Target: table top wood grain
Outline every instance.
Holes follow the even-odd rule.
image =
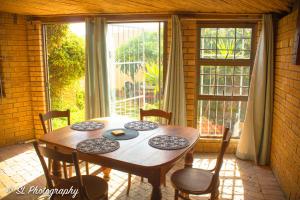
[[[158,167],[172,163],[179,158],[194,146],[199,137],[199,130],[190,127],[186,127],[167,125],[160,125],[159,128],[148,131],[139,131],[139,136],[133,139],[127,140],[119,140],[120,144],[120,148],[114,152],[103,154],[91,154],[87,157],[97,157],[99,161],[109,159],[121,163],[125,163],[142,167]],[[125,117],[109,117],[105,118],[99,118],[93,120],[104,123],[104,128],[92,131],[78,131],[74,130],[69,126],[56,130],[44,135],[40,139],[40,141],[48,144],[57,146],[64,149],[75,150],[78,143],[84,140],[94,138],[101,137],[106,130],[118,128],[124,128],[125,123],[132,121],[133,120]],[[148,143],[149,139],[158,135],[174,135],[183,137],[189,140],[190,145],[184,149],[176,150],[161,150],[151,147]]]

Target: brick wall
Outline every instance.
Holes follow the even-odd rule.
[[[272,146],[271,153],[271,165],[274,172],[288,199],[300,199],[300,66],[293,65],[291,62],[294,55],[295,36],[297,12],[293,12],[279,21],[278,26],[278,32],[276,40],[275,75],[274,107],[273,120]]]
[[[44,110],[44,104],[40,103],[45,101],[40,94],[34,94],[37,90],[41,91],[42,75],[41,52],[39,51],[41,47],[40,43],[38,42],[40,35],[40,25],[34,25],[27,21],[26,17],[3,13],[0,13],[0,71],[6,96],[0,101],[0,146],[13,144],[35,138],[35,133],[39,133],[35,117],[38,110]]]
[[[39,113],[45,113],[46,109],[46,96],[44,84],[44,77],[43,58],[42,41],[41,22],[28,22],[27,27],[28,38],[27,42],[28,48],[28,61],[30,76],[31,90],[32,112],[34,128],[34,132],[37,139],[43,134],[43,129],[41,125],[39,117]]]
[[[181,20],[182,30],[183,49],[184,65],[184,73],[185,87],[186,103],[186,107],[187,125],[193,127],[195,123],[194,119],[195,113],[196,112],[194,107],[196,96],[195,98],[196,78],[196,64],[195,66],[196,58],[196,33],[197,35],[196,28],[196,21],[192,21],[184,20],[182,22]],[[171,20],[172,19],[168,20],[168,44],[167,53],[169,56],[170,50],[171,39],[172,31],[172,25]]]
[[[196,64],[197,42],[196,44],[197,37],[196,39],[197,31],[197,25],[196,21],[187,20],[183,20],[181,21],[182,25],[182,34],[183,48],[184,70],[185,89],[186,97],[186,109],[187,121],[187,125],[193,127],[195,124],[195,116],[197,113],[195,108],[196,96],[196,90],[195,90],[197,82],[196,65]]]

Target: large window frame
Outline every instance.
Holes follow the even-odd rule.
[[[140,23],[161,23],[162,26],[159,27],[159,33],[162,27],[163,28],[162,35],[162,40],[163,48],[159,49],[158,55],[159,54],[160,56],[160,51],[162,54],[161,58],[162,60],[161,64],[159,61],[159,68],[162,68],[162,78],[158,81],[162,83],[161,84],[160,90],[161,88],[160,96],[159,107],[156,109],[161,109],[163,105],[162,103],[163,99],[164,89],[166,76],[167,68],[167,59],[168,39],[168,24],[167,20],[161,19],[158,20],[154,19],[145,19],[141,20],[108,20],[107,23],[108,25],[121,24]],[[160,43],[160,37],[158,43]]]
[[[162,80],[162,85],[161,98],[163,95],[167,69],[167,61],[168,37],[168,18],[166,17],[147,17],[141,16],[143,17],[133,15],[131,16],[121,16],[115,15],[117,16],[111,16],[107,17],[107,24],[128,23],[136,23],[155,22],[162,23],[164,28],[163,33],[163,39],[162,58],[162,66],[161,66],[163,71]],[[49,70],[47,58],[47,50],[46,31],[46,27],[47,25],[56,24],[64,24],[84,22],[84,18],[79,17],[79,18],[74,19],[66,18],[57,18],[50,20],[48,20],[48,18],[43,19],[42,28],[42,35],[43,53],[44,71],[45,71],[44,75],[45,81],[45,90],[46,100],[45,98],[46,103],[47,111],[51,110],[51,100],[49,86]],[[163,100],[161,100],[160,105],[162,101]]]
[[[163,23],[164,30],[163,33],[163,58],[163,67],[163,88],[164,90],[166,76],[168,61],[168,29],[168,19],[169,18],[156,20],[155,18],[147,18],[140,20],[130,20],[124,19],[122,21],[122,17],[120,16],[116,19],[118,20],[108,20],[107,23],[108,24],[128,23],[148,23],[146,22],[153,23]]]
[[[198,102],[202,100],[219,101],[237,101],[248,102],[249,91],[247,96],[230,96],[222,95],[224,96],[213,94],[215,95],[206,95],[200,94],[201,83],[200,78],[200,74],[201,66],[216,66],[214,67],[221,66],[250,66],[250,73],[249,82],[251,81],[251,77],[254,60],[256,46],[257,40],[257,23],[251,22],[197,22],[197,40],[196,38],[197,46],[196,67],[197,79],[196,83],[197,85],[195,91],[196,96],[195,107],[196,111],[195,118],[195,127],[198,127],[199,107]],[[252,28],[250,59],[231,59],[209,58],[201,58],[201,28]],[[211,135],[201,135],[201,138],[219,138],[222,136],[215,135],[209,136]],[[234,138],[239,138],[238,136]]]

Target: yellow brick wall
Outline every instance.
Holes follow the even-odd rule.
[[[46,109],[46,96],[44,82],[44,78],[43,57],[41,24],[42,23],[38,22],[31,21],[27,23],[27,28],[28,38],[27,42],[28,48],[28,56],[31,88],[32,112],[34,128],[34,131],[36,138],[39,138],[43,133],[42,125],[41,125],[39,117],[39,113],[45,113]]]
[[[44,104],[40,103],[45,100],[43,99],[39,91],[39,94],[35,94],[34,89],[40,88],[43,81],[41,78],[42,74],[41,52],[36,50],[41,48],[40,41],[40,25],[33,25],[25,19],[27,17],[4,13],[0,13],[0,71],[6,96],[1,100],[0,98],[0,146],[13,144],[35,138],[35,133],[39,133],[35,126],[38,124],[35,120],[35,116],[38,111],[44,110]]]
[[[197,81],[196,64],[197,42],[196,44],[197,36],[196,38],[197,32],[197,25],[196,21],[186,20],[181,20],[182,26],[182,34],[183,48],[184,70],[185,89],[186,99],[186,111],[187,125],[193,127],[195,126],[195,117],[197,114],[197,112],[195,108],[196,98],[196,87]]]
[[[300,66],[293,65],[291,61],[294,54],[295,36],[297,12],[293,12],[279,21],[278,26],[278,32],[276,40],[275,55],[275,78],[274,101],[272,144],[271,153],[271,166],[280,184],[286,195],[287,199],[296,200],[300,200]]]
[[[196,64],[195,66],[196,58],[196,21],[189,21],[183,20],[182,22],[181,20],[182,30],[183,49],[184,67],[185,92],[186,98],[186,109],[187,125],[193,127],[194,127],[195,120],[194,122],[195,110],[194,103],[195,105],[195,100],[196,76]],[[169,55],[171,41],[172,27],[171,20],[168,20],[168,47],[167,54]]]

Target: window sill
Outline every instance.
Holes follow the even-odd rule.
[[[195,151],[199,153],[216,153],[220,151],[221,145],[221,138],[216,138],[200,138],[195,147]],[[236,152],[236,148],[239,140],[238,138],[232,138],[229,145],[228,149],[227,149],[226,153],[234,153]]]

